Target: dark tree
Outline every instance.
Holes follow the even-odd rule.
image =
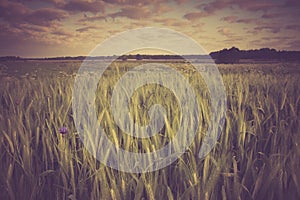
[[[210,53],[210,56],[214,59],[216,63],[224,63],[228,64],[233,63],[238,63],[240,59],[240,50],[238,48],[234,47],[233,47],[229,49],[224,49],[220,51],[216,52],[214,52]]]

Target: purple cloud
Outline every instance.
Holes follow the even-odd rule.
[[[192,13],[188,13],[183,16],[185,18],[191,21],[197,20],[197,19],[209,16],[210,15],[206,12],[190,12]]]
[[[282,27],[273,26],[269,25],[266,25],[262,26],[258,26],[253,29],[256,31],[261,31],[265,30],[269,31],[273,33],[277,33],[280,32],[281,28]]]
[[[90,12],[95,14],[99,12],[104,12],[105,10],[105,6],[103,1],[91,1],[93,2],[88,1],[72,0],[74,1],[69,1],[61,7],[62,9],[73,12]]]
[[[149,7],[141,7],[131,6],[127,6],[123,8],[121,8],[121,10],[115,13],[109,14],[108,16],[113,18],[122,17],[126,17],[132,19],[141,19],[150,17],[153,13]]]
[[[269,1],[268,2],[264,1],[254,0],[250,1],[232,0],[225,0],[227,1],[221,0],[215,0],[208,3],[201,4],[197,7],[200,9],[204,11],[209,15],[211,15],[215,13],[216,11],[221,10],[227,8],[233,9],[236,7],[238,7],[243,10],[252,11],[256,11],[261,10],[265,11],[273,8],[279,6],[279,5],[280,4]]]
[[[300,6],[300,1],[298,0],[286,0],[285,7],[292,7],[299,8]]]
[[[243,24],[257,23],[258,21],[258,19],[254,18],[246,18],[242,19],[239,19],[235,21],[238,23],[245,23]]]
[[[258,21],[258,19],[254,18],[246,18],[238,19],[238,17],[236,16],[227,16],[220,19],[229,23],[246,23],[244,24],[257,23]]]
[[[16,2],[12,2],[5,0],[1,1],[0,2],[0,18],[1,18],[5,20],[10,20],[19,19],[23,17],[23,16],[29,14],[31,10],[25,6],[21,3]]]
[[[283,13],[266,13],[261,16],[261,17],[265,19],[272,19],[280,17],[284,15]]]
[[[20,3],[16,2],[3,1],[1,2],[0,3],[0,17],[5,23],[9,23],[12,26],[19,26],[22,24],[30,24],[44,26],[48,26],[53,23],[52,22],[61,20],[66,18],[68,15],[66,12],[58,9],[50,8],[43,8],[35,10],[33,10]]]
[[[298,24],[288,24],[290,25],[286,25],[285,28],[285,29],[289,30],[300,31],[300,25]]]
[[[36,10],[32,11],[26,15],[24,17],[24,22],[26,22],[32,24],[43,26],[48,26],[54,21],[59,21],[66,18],[68,15],[67,13],[61,10],[56,9],[52,8],[43,8]]]
[[[121,5],[131,5],[137,7],[147,5],[160,4],[165,2],[165,0],[142,0],[144,1],[138,0],[105,0],[103,1],[110,4]],[[180,2],[180,0],[177,1]]]

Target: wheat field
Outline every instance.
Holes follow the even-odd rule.
[[[265,63],[218,65],[226,88],[227,102],[226,120],[221,136],[216,145],[208,155],[200,160],[197,155],[211,115],[209,108],[209,95],[201,76],[185,63],[171,63],[170,65],[182,74],[194,88],[197,96],[200,110],[200,124],[194,141],[185,153],[169,166],[153,172],[139,173],[125,173],[106,166],[95,159],[85,148],[80,139],[73,120],[72,103],[72,93],[74,81],[80,62],[76,61],[61,62],[55,61],[30,61],[26,62],[1,62],[0,70],[0,199],[74,199],[222,199],[300,199],[300,70],[298,63]],[[140,63],[128,62],[114,62],[103,75],[99,83],[96,96],[96,110],[99,121],[114,144],[132,152],[148,152],[157,150],[171,141],[179,125],[178,117],[180,113],[176,99],[171,91],[159,85],[151,84],[138,89],[131,98],[130,111],[135,121],[143,126],[149,121],[148,110],[153,104],[160,104],[165,107],[167,114],[167,122],[162,130],[155,136],[145,139],[134,139],[123,132],[114,122],[109,105],[113,87],[121,76],[129,69]],[[67,128],[67,134],[59,133],[62,126]]]

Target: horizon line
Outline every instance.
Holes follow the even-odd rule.
[[[183,56],[181,57],[188,56],[210,56],[211,53],[221,52],[223,50],[229,50],[234,48],[237,49],[242,52],[245,51],[257,51],[261,50],[266,49],[273,51],[275,50],[277,52],[300,52],[300,50],[278,50],[274,48],[265,47],[257,49],[240,49],[234,46],[229,48],[224,48],[220,50],[216,51],[212,51],[207,54],[186,54],[182,55],[170,54],[148,54],[140,53],[134,54],[114,55],[99,55],[95,56],[83,55],[75,55],[73,56],[69,55],[49,56],[36,57],[34,56],[28,56],[8,55],[0,55],[0,58],[7,58],[26,59],[46,59],[65,58],[78,58],[82,57],[91,58],[97,58],[103,57],[101,58],[109,57],[113,57],[132,56],[138,56],[136,55],[145,56]]]

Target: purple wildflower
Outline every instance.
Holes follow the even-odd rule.
[[[61,127],[60,129],[59,127],[59,132],[64,135],[65,134],[67,134],[68,130],[67,132],[67,127]]]

